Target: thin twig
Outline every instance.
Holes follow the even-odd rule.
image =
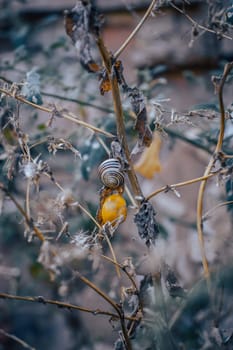
[[[111,138],[115,138],[115,134],[114,136],[113,134],[103,130],[90,124],[78,119],[77,118],[73,113],[69,112],[70,113],[61,113],[64,118],[85,127],[90,129],[95,132],[99,133],[107,137]]]
[[[56,99],[63,100],[69,102],[75,103],[82,106],[85,106],[93,108],[107,113],[113,113],[113,110],[109,108],[98,105],[96,105],[92,103],[85,101],[74,98],[71,98],[56,94],[46,92],[42,91],[41,90],[41,94],[45,96],[52,97]]]
[[[75,103],[82,106],[92,107],[92,108],[100,110],[107,113],[113,113],[113,110],[109,108],[98,105],[93,104],[93,103],[81,100],[80,99],[67,97],[60,95],[52,93],[44,92],[46,91],[41,91],[41,95],[42,95],[50,97],[61,100],[70,102]],[[14,83],[13,81],[6,78],[2,76],[0,76],[0,80],[2,80],[6,82],[11,85]]]
[[[229,200],[231,201],[226,201],[218,204],[214,207],[207,211],[202,217],[202,219],[203,221],[208,219],[208,217],[209,217],[213,214],[215,210],[221,207],[226,206],[233,204],[233,200]]]
[[[18,343],[23,347],[30,350],[35,350],[37,349],[31,346],[23,340],[20,338],[3,330],[4,329],[0,329],[0,333],[7,337],[8,338],[12,339],[13,340]]]
[[[75,305],[70,303],[53,300],[49,299],[45,299],[45,298],[41,296],[33,297],[23,296],[13,295],[5,293],[0,293],[0,299],[16,300],[21,301],[32,302],[44,304],[44,305],[49,304],[58,306],[60,308],[64,308],[70,310],[76,310],[88,313],[90,313],[94,315],[105,315],[117,319],[119,318],[119,315],[111,312],[105,311],[98,309],[91,309]],[[125,316],[125,319],[130,320],[135,320],[135,318],[129,316]]]
[[[76,202],[71,205],[75,205],[81,209],[81,211],[83,211],[93,222],[101,231],[102,229],[102,227],[101,226],[92,215],[85,207],[78,202]],[[63,192],[65,192],[65,190],[57,181],[53,181],[54,184]],[[50,175],[45,173],[45,175],[49,177],[49,176]]]
[[[25,219],[26,222],[29,228],[32,228],[36,235],[42,242],[45,241],[45,238],[43,234],[33,223],[30,217],[29,218],[27,214],[25,211],[19,203],[14,197],[8,190],[9,189],[5,188],[1,183],[0,185],[0,189],[4,192],[5,192],[8,197],[10,197],[11,200],[15,205],[19,211]]]
[[[193,146],[203,150],[210,154],[212,154],[212,152],[209,148],[204,145],[200,144],[197,140],[190,139],[188,138],[183,134],[177,131],[170,128],[164,127],[163,130],[169,135],[175,138],[181,139],[180,140],[190,144],[193,145]]]
[[[59,110],[59,115],[65,119],[69,120],[77,124],[89,129],[93,131],[101,134],[107,137],[113,138],[116,136],[115,135],[96,127],[77,118],[72,112],[66,113],[61,110],[60,112]],[[34,103],[29,101],[23,97],[18,95],[16,95],[12,92],[6,89],[0,87],[0,92],[9,96],[21,102],[31,106],[35,108],[50,114],[54,115],[54,109],[38,105]]]
[[[86,285],[92,289],[98,294],[112,306],[116,311],[119,315],[119,308],[117,304],[105,293],[92,282],[90,280],[83,276],[79,273],[77,273],[77,275],[81,281],[85,283]]]
[[[113,258],[113,261],[116,269],[116,273],[119,279],[121,278],[121,274],[120,272],[119,265],[116,258],[115,252],[112,245],[110,240],[107,235],[106,233],[105,236],[104,236],[106,240],[108,245]]]
[[[124,314],[121,309],[121,307],[117,304],[105,293],[101,290],[93,283],[85,277],[78,273],[79,278],[88,286],[92,289],[98,294],[112,306],[115,310],[119,316],[120,324],[121,322],[121,327],[124,337],[126,348],[128,350],[132,350],[132,347],[130,342],[125,324],[125,318]]]
[[[132,32],[121,46],[115,53],[114,56],[116,58],[118,58],[120,55],[132,40],[141,28],[142,26],[145,22],[151,13],[152,10],[157,0],[152,0],[152,1],[145,14],[141,20]]]
[[[209,32],[214,34],[216,35],[220,34],[215,31],[209,28],[202,25],[197,22],[190,16],[188,14],[178,7],[172,2],[170,2],[170,5],[174,8],[180,13],[186,17],[193,25],[205,31],[205,32]],[[232,40],[233,38],[225,34],[221,33],[221,35],[222,37],[227,39]]]
[[[77,205],[93,222],[101,231],[102,229],[102,227],[101,226],[91,214],[91,213],[78,202]]]
[[[220,129],[219,133],[218,140],[215,150],[207,166],[203,176],[208,176],[215,162],[215,156],[221,151],[224,137],[225,125],[225,111],[223,99],[223,88],[227,77],[231,70],[233,66],[233,62],[232,62],[225,65],[223,75],[218,87],[219,108],[220,110]],[[201,182],[198,194],[197,203],[197,224],[198,238],[201,252],[203,269],[204,269],[204,273],[208,283],[209,283],[209,279],[210,275],[208,263],[206,256],[204,243],[203,228],[203,204],[204,194],[207,182],[207,178]]]
[[[120,264],[116,261],[112,259],[111,258],[104,255],[101,255],[102,258],[112,263],[113,264],[118,266],[127,276],[131,282],[137,294],[139,294],[139,291],[137,287],[136,283],[125,267],[121,264]]]
[[[110,152],[111,154],[110,150],[106,144],[101,137],[99,137],[96,133],[95,137],[99,143],[105,151],[108,156],[110,156]]]
[[[112,259],[104,255],[101,255],[101,257],[108,261],[109,261],[115,265],[116,264],[118,265],[127,276],[131,282],[135,291],[136,296],[137,294],[138,300],[138,308],[133,312],[132,316],[135,316],[140,312],[142,316],[143,308],[143,303],[140,297],[140,293],[135,281],[129,272],[128,272],[126,267],[122,264],[120,264],[116,262]],[[127,326],[128,330],[128,334],[130,335],[132,329],[134,328],[135,322],[139,322],[141,317],[140,315],[139,318],[136,319],[131,321],[131,325],[128,324]]]
[[[26,213],[29,218],[30,216],[30,191],[31,183],[31,179],[29,178],[27,182],[26,193],[26,198],[25,203]]]
[[[215,175],[219,173],[217,172],[209,174],[208,175],[196,178],[182,182],[170,185],[168,185],[164,186],[157,190],[153,192],[149,195],[147,196],[146,200],[150,200],[153,197],[162,192],[166,192],[170,190],[171,190],[188,185],[193,184],[197,182],[203,181],[208,179],[214,176],[217,176]]]

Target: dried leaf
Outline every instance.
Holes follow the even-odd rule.
[[[101,76],[100,80],[101,79],[99,88],[100,90],[101,95],[104,95],[105,92],[109,92],[111,89],[111,85],[108,75],[106,71],[104,71],[101,75]]]
[[[154,209],[150,202],[149,202],[145,200],[141,203],[141,205],[138,212],[134,217],[134,221],[137,226],[138,232],[141,239],[145,240],[146,245],[149,247],[153,244],[154,245],[157,237],[159,233],[159,230],[158,225],[155,218],[156,214]]]
[[[135,129],[137,130],[139,138],[139,146],[144,146],[149,147],[152,141],[152,133],[147,120],[147,113],[143,94],[136,87],[132,89],[128,88],[128,95],[131,99],[131,104],[133,111],[136,115],[136,120]]]
[[[153,140],[149,148],[144,149],[144,151],[141,156],[137,163],[134,166],[135,171],[137,172],[144,177],[148,179],[152,179],[155,173],[160,172],[161,170],[160,155],[161,143],[162,143],[160,135],[158,132],[154,132],[153,135]]]
[[[58,150],[69,150],[74,153],[74,155],[79,157],[81,159],[82,157],[79,151],[68,141],[63,139],[64,138],[59,138],[49,137],[48,140],[48,149],[54,156]]]
[[[98,35],[99,29],[101,24],[96,12],[91,3],[86,1],[77,1],[76,6],[71,10],[65,11],[65,27],[67,35],[70,36],[72,41],[78,52],[80,62],[85,69],[90,72],[95,72],[99,71],[99,65],[95,61],[92,56],[91,51],[91,39],[93,34]]]
[[[129,89],[127,84],[126,83],[123,73],[124,68],[123,67],[122,62],[119,60],[115,61],[115,62],[113,66],[114,72],[117,78],[118,84],[122,86],[123,90],[129,91],[127,90]]]

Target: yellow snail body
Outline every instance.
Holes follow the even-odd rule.
[[[105,187],[107,187],[111,189],[116,189],[124,185],[124,175],[121,169],[121,164],[119,160],[114,158],[110,158],[101,163],[98,169],[98,173],[102,183],[103,183]]]
[[[111,194],[110,196],[106,197],[104,201],[101,210],[102,225],[103,224],[107,223],[105,222],[110,222],[114,225],[118,220],[124,221],[126,219],[127,213],[126,201],[125,200],[119,193],[114,193],[116,194]]]

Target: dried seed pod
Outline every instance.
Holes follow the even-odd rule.
[[[122,171],[121,170],[121,164],[119,160],[114,158],[110,158],[101,163],[98,169],[98,173],[102,183],[107,187],[112,189],[116,189],[124,184],[124,176]]]

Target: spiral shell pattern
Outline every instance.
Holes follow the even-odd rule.
[[[121,170],[121,165],[120,161],[114,158],[109,158],[100,164],[98,171],[99,176],[103,184],[107,187],[112,189],[116,189],[124,184],[124,176]]]

